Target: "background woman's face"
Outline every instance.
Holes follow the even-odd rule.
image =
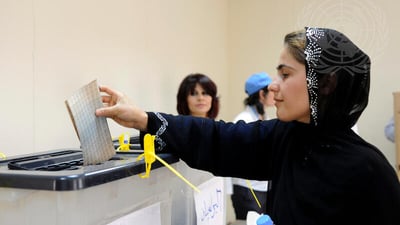
[[[307,88],[305,65],[298,62],[289,52],[285,46],[280,56],[277,70],[278,74],[278,78],[273,81],[269,86],[270,91],[274,92],[274,96],[277,116],[281,121],[297,121],[305,123],[310,123],[310,106]]]
[[[195,88],[193,93],[189,93],[187,97],[187,101],[190,112],[190,115],[200,117],[207,117],[207,112],[211,109],[212,101],[212,96],[209,95],[203,88],[200,84],[196,84]]]

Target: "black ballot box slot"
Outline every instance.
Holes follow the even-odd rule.
[[[138,156],[144,151],[130,150],[132,151],[116,151],[116,154],[108,161],[94,165],[83,166],[83,155],[81,149],[60,149],[9,158],[9,159],[0,161],[0,187],[61,191],[76,190],[82,189],[106,183],[127,177],[140,174],[145,172],[145,163],[143,159],[137,160]],[[156,154],[169,164],[174,163],[180,160],[171,154],[167,153]],[[152,165],[152,170],[164,166],[159,161],[155,161]]]
[[[57,171],[67,169],[77,169],[78,167],[83,165],[83,158],[82,151],[72,150],[59,151],[59,152],[43,154],[35,156],[26,157],[22,157],[14,160],[11,160],[8,164],[8,168],[12,170],[32,170],[53,171]]]

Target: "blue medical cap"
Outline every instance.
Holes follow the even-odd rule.
[[[245,86],[245,92],[249,95],[251,95],[262,89],[267,86],[272,82],[272,80],[268,74],[264,72],[259,72],[261,73],[256,73],[251,75],[246,81]]]

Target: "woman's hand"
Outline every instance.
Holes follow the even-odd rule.
[[[95,115],[110,118],[119,124],[126,127],[137,129],[141,131],[147,131],[148,116],[146,112],[139,108],[134,105],[131,101],[126,95],[122,93],[112,89],[106,86],[99,86],[100,92],[105,93],[105,95],[102,95],[102,100],[104,107],[96,110]]]

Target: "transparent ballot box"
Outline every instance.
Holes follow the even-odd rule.
[[[145,173],[145,164],[143,160],[136,160],[140,153],[135,151],[119,152],[111,159],[103,163],[96,165],[83,166],[83,157],[80,149],[60,149],[9,158],[0,161],[0,224],[37,225],[47,224],[62,225],[78,224],[83,225],[115,224],[122,218],[128,218],[132,224],[143,224],[148,213],[148,209],[152,210],[151,214],[163,225],[181,225],[195,224],[196,218],[194,207],[193,192],[188,186],[167,168],[157,161],[152,164],[152,169],[148,178],[142,178],[138,176]],[[195,186],[211,178],[210,174],[192,169],[169,153],[156,154],[178,171],[189,178]],[[136,223],[137,218],[143,218]]]

